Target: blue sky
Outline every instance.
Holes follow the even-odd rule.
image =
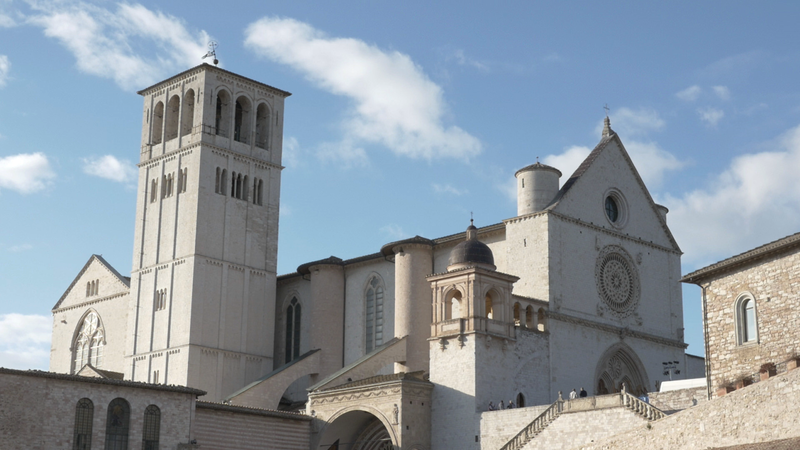
[[[800,97],[797,17],[800,4],[785,2],[611,2],[507,2],[493,5],[462,2],[185,2],[138,3],[0,0],[0,343],[0,367],[47,368],[49,353],[50,310],[93,252],[101,254],[122,273],[130,272],[142,101],[135,91],[201,62],[208,40],[215,39],[222,67],[294,93],[287,98],[278,272],[292,272],[301,263],[333,255],[349,258],[378,251],[383,243],[416,235],[434,238],[463,230],[472,210],[480,227],[515,216],[514,171],[539,159],[564,171],[563,183],[598,140],[607,103],[611,120],[656,201],[671,209],[667,220],[684,252],[682,274],[800,229]],[[699,290],[684,286],[685,327],[690,354],[703,354]]]

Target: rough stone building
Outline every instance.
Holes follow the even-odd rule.
[[[613,394],[626,385],[629,392],[642,395],[667,378],[661,362],[673,360],[686,367],[680,276],[680,250],[667,225],[667,208],[655,204],[607,117],[599,144],[562,186],[558,169],[537,163],[516,172],[518,206],[504,221],[438,238],[414,237],[385,245],[373,254],[344,259],[332,256],[301,265],[295,273],[277,276],[277,243],[284,99],[291,94],[204,63],[140,92],[144,99],[135,236],[131,278],[122,276],[97,255],[92,257],[54,308],[51,371],[75,374],[89,367],[134,382],[187,386],[208,392],[202,399],[249,411],[304,408],[310,422],[307,438],[311,449],[347,443],[354,448],[452,449],[482,448],[482,417],[489,403],[512,402],[520,406],[551,405],[562,391],[583,387],[592,395]]]
[[[683,282],[696,284],[701,287],[706,345],[707,378],[709,391],[721,395],[788,369],[786,365],[796,367],[800,353],[800,232],[721,261],[688,274],[683,278]]]

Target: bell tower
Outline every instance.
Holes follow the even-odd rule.
[[[135,233],[126,347],[126,380],[193,386],[208,392],[207,400],[217,401],[272,370],[284,99],[292,94],[205,63],[140,91],[144,101]]]

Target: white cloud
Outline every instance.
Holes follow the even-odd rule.
[[[763,244],[768,240],[776,239],[793,233],[800,229],[800,183],[796,182],[796,173],[800,163],[800,125],[783,135],[771,151],[743,155],[734,159],[726,170],[713,179],[706,188],[691,191],[678,198],[669,196],[662,201],[670,210],[668,221],[672,230],[685,253],[684,262],[693,265],[704,265]]]
[[[724,86],[713,86],[712,88],[714,92],[717,96],[719,98],[722,100],[729,100],[730,98],[730,91],[728,87]]]
[[[45,155],[41,153],[34,153],[32,154],[20,154],[0,158],[0,188],[13,190],[23,194],[29,194],[44,189],[55,176]]]
[[[86,73],[112,79],[123,89],[142,88],[175,72],[199,64],[205,52],[209,36],[203,31],[190,33],[181,20],[173,16],[150,10],[139,4],[118,4],[116,12],[83,2],[44,2],[34,3],[36,13],[29,19],[31,23],[42,27],[46,36],[56,39],[75,55],[78,68]],[[145,59],[140,54],[154,55]]]
[[[716,108],[710,107],[697,109],[697,112],[701,120],[706,123],[710,127],[715,127],[718,123],[724,116],[724,111]]]
[[[690,101],[688,102],[695,101],[699,97],[702,92],[702,88],[697,85],[693,85],[675,94],[678,98],[685,101]]]
[[[583,146],[571,146],[559,154],[553,155],[548,155],[543,158],[543,163],[552,166],[562,172],[562,176],[560,179],[560,185],[563,185],[575,171],[581,163],[591,152],[590,148]],[[515,196],[516,194],[516,182],[515,184]]]
[[[23,369],[47,369],[49,363],[51,328],[52,322],[50,317],[41,315],[25,315],[13,313],[0,315],[0,367]]]
[[[361,167],[365,167],[369,166],[369,159],[365,150],[354,143],[352,139],[345,139],[338,143],[324,143],[320,145],[317,151],[317,156],[321,161],[335,163],[346,168]]]
[[[0,12],[0,28],[8,28],[16,26],[16,21],[10,16],[2,12]]]
[[[626,107],[621,107],[610,114],[611,125],[612,129],[624,139],[632,137],[647,135],[648,133],[662,130],[666,124],[664,120],[660,118],[658,112],[651,108],[643,108],[633,109]],[[603,128],[603,123],[601,120],[595,130],[596,134],[599,136]]]
[[[7,83],[9,75],[11,64],[8,57],[5,55],[0,55],[0,87],[4,87]]]
[[[84,164],[83,171],[87,174],[103,178],[122,183],[127,183],[136,179],[137,175],[137,170],[133,164],[126,160],[119,160],[111,155],[105,155],[98,158],[89,158],[83,159]]]
[[[409,236],[399,225],[394,224],[390,224],[380,228],[381,232],[390,239],[394,239],[397,240],[405,238]]]
[[[21,252],[29,250],[33,248],[33,246],[29,244],[18,244],[20,245],[15,245],[10,247],[9,250],[11,252]]]
[[[364,144],[379,144],[402,156],[425,159],[446,158],[458,158],[467,159],[480,153],[482,147],[479,140],[458,127],[444,125],[443,120],[446,110],[441,88],[429,79],[420,67],[413,62],[409,56],[396,51],[386,51],[357,39],[330,37],[306,24],[295,20],[272,17],[260,19],[247,27],[245,45],[260,55],[289,66],[302,73],[315,84],[331,93],[349,98],[353,103],[352,109],[343,121],[344,136],[340,143],[327,146],[322,153],[327,157],[335,157],[338,150],[346,160],[352,161],[365,157]]]
[[[447,60],[454,60],[458,64],[464,66],[469,66],[478,69],[482,71],[489,71],[489,68],[487,64],[474,59],[466,55],[463,49],[456,49],[448,56]]]
[[[434,191],[438,194],[450,194],[458,196],[468,193],[466,189],[463,190],[456,188],[449,184],[439,185],[441,184],[433,184],[432,186]]]

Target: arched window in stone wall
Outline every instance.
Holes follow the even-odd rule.
[[[383,344],[384,303],[384,287],[382,279],[378,275],[373,275],[368,282],[365,291],[365,313],[366,347],[366,354]]]
[[[516,400],[516,404],[517,408],[520,408],[525,407],[525,397],[521,392],[517,394]]]
[[[72,373],[77,373],[85,364],[90,363],[95,367],[101,367],[103,363],[103,350],[105,343],[103,326],[97,313],[91,310],[83,319],[80,323],[73,342],[73,366]]]
[[[263,182],[260,178],[254,177],[253,186],[253,195],[252,200],[254,204],[258,205],[262,205],[263,189]]]
[[[444,315],[444,320],[448,320],[461,318],[462,314],[461,308],[462,306],[462,296],[461,292],[457,290],[453,290],[445,296]]]
[[[150,405],[145,409],[143,425],[142,450],[159,450],[160,424],[160,409],[155,405]]]
[[[756,302],[753,296],[749,293],[743,293],[737,299],[734,306],[735,318],[735,323],[737,339],[737,344],[741,345],[758,342],[758,331]]]
[[[486,317],[490,319],[494,319],[495,315],[494,314],[494,304],[493,299],[491,293],[487,293],[485,297],[485,309]]]
[[[252,109],[250,101],[245,96],[240,96],[236,101],[234,123],[234,140],[247,144],[250,143],[251,117]]]
[[[225,194],[227,183],[227,170],[217,167],[216,170],[215,188],[215,192],[224,196]]]
[[[534,316],[533,307],[532,305],[528,305],[526,309],[525,316],[525,324],[527,328],[532,329],[534,328]]]
[[[81,398],[76,405],[74,432],[72,450],[91,450],[91,445],[93,418],[93,402],[87,398]]]
[[[116,398],[109,403],[106,423],[105,444],[104,450],[127,450],[128,446],[128,440],[130,416],[130,407],[128,402],[124,399],[120,398]]]
[[[514,303],[513,311],[514,325],[516,326],[520,326],[522,325],[521,320],[521,306],[519,302]]]
[[[544,332],[547,328],[546,320],[546,314],[544,308],[539,308],[537,315],[537,327],[538,331]]]
[[[285,325],[285,363],[288,363],[297,358],[300,354],[301,315],[301,306],[297,298],[293,297],[285,313],[286,320]]]
[[[230,96],[226,90],[220,90],[217,95],[216,101],[215,122],[215,134],[227,138],[230,124]]]
[[[189,89],[184,95],[183,102],[183,110],[181,120],[181,137],[192,133],[194,113],[195,95],[193,90]]]
[[[178,131],[180,108],[180,99],[178,95],[173,95],[170,99],[167,105],[165,139],[167,141],[174,139],[178,136]]]
[[[151,144],[160,144],[162,141],[163,121],[164,117],[164,105],[162,102],[158,102],[155,107],[153,113],[151,139]]]
[[[266,104],[262,103],[258,105],[256,116],[256,146],[263,149],[268,149],[269,110]]]

